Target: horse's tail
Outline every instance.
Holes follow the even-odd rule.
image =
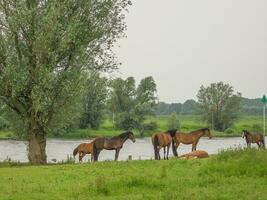
[[[174,137],[172,137],[172,147],[173,155],[176,157],[178,157],[178,153],[176,148],[175,143]]]
[[[154,148],[154,152],[155,160],[158,160],[158,145],[159,147],[158,136],[156,135],[155,134],[152,138],[152,143]]]
[[[79,148],[79,146],[73,150],[73,156],[75,157],[77,155]]]

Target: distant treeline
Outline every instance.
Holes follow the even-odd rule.
[[[201,114],[200,111],[198,103],[195,100],[191,99],[187,100],[183,103],[171,103],[159,102],[157,105],[156,111],[156,115],[168,115],[172,113],[175,113],[179,115],[196,115]],[[240,114],[243,115],[261,115],[262,113],[262,104],[260,100],[261,99],[250,99],[241,97],[241,105]]]

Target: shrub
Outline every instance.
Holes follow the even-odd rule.
[[[230,134],[234,133],[234,130],[230,128],[227,128],[224,132],[228,134]]]

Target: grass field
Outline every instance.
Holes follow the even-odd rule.
[[[259,116],[250,116],[246,117],[242,117],[234,123],[232,127],[225,132],[219,132],[213,131],[212,134],[213,136],[222,137],[240,136],[243,129],[247,129],[253,131],[261,131],[262,127],[262,118]],[[122,130],[115,130],[111,121],[109,120],[104,120],[99,130],[87,129],[80,129],[74,130],[68,133],[64,134],[64,138],[74,139],[85,138],[92,138],[98,136],[114,136],[124,131]],[[202,121],[200,116],[179,116],[179,120],[181,124],[181,131],[187,132],[201,128],[205,127],[209,127],[209,125]],[[153,121],[157,122],[158,126],[157,131],[165,131],[169,128],[167,126],[168,116],[156,116],[154,117],[148,117],[146,122]],[[2,131],[0,134],[0,139],[11,138],[16,138],[11,132]],[[149,136],[155,131],[145,131],[145,136]],[[138,135],[138,131],[135,130],[136,135]],[[54,137],[53,135],[49,137]]]
[[[242,117],[234,123],[229,132],[220,132],[212,131],[213,136],[221,137],[225,137],[240,136],[243,130],[245,129],[253,131],[261,131],[262,123],[262,118],[259,116],[249,116],[247,117]],[[100,129],[98,130],[86,129],[82,130],[80,129],[70,132],[63,137],[66,138],[86,138],[95,137],[100,135],[105,136],[112,136],[123,132],[123,130],[114,130],[112,122],[109,120],[105,120],[101,125]],[[179,116],[179,120],[181,124],[181,131],[188,132],[201,128],[206,127],[210,126],[203,121],[200,116]],[[168,128],[167,124],[168,116],[156,116],[147,118],[147,122],[152,121],[157,122],[158,126],[157,131],[166,131]],[[145,136],[150,136],[154,131],[145,131]],[[136,135],[138,135],[138,131],[135,130]]]
[[[22,199],[33,200],[53,199],[83,200],[87,199],[94,200],[100,199],[117,200],[139,200],[160,199],[164,200],[189,199],[246,199],[250,200],[263,199],[267,199],[267,152],[253,149],[247,150],[231,150],[207,159],[197,160],[142,161],[116,162],[105,162],[90,164],[71,164],[40,166],[22,166],[6,163],[0,163],[0,199],[18,200]]]

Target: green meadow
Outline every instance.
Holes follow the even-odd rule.
[[[48,136],[51,137],[56,137],[68,139],[74,139],[91,138],[99,136],[114,136],[124,131],[122,130],[115,130],[111,120],[104,120],[98,130],[88,129],[79,129],[73,130],[62,135],[54,136]],[[240,136],[242,131],[242,130],[246,129],[251,131],[262,132],[262,120],[261,116],[248,116],[246,117],[242,117],[234,122],[233,126],[224,132],[220,132],[214,131],[212,132],[213,136],[220,137],[227,137]],[[200,116],[193,116],[190,115],[186,116],[178,116],[181,126],[181,131],[188,132],[201,128],[206,127],[210,127],[210,125],[206,123],[202,120]],[[165,131],[168,129],[167,122],[169,116],[156,116],[152,117],[148,117],[145,122],[150,122],[152,121],[157,123],[159,125],[155,131],[145,131],[145,136],[151,136],[152,133],[156,131]],[[10,131],[2,131],[0,134],[0,139],[15,138],[14,134]],[[138,137],[138,131],[134,130],[135,133]]]
[[[267,199],[267,152],[262,150],[250,149],[245,150],[229,150],[206,159],[184,160],[178,160],[174,159],[166,161],[156,161],[152,160],[142,161],[110,162],[102,162],[90,164],[64,164],[41,166],[33,166],[23,165],[16,163],[0,163],[0,199],[19,200],[23,199],[32,200],[67,200],[85,200],[89,199],[94,200],[102,199],[113,200],[132,200],[156,199],[160,200],[193,199],[203,200],[210,199],[242,199],[246,200],[263,199]]]

